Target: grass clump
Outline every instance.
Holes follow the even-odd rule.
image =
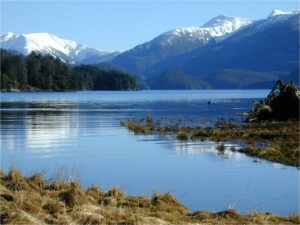
[[[152,204],[159,207],[165,208],[170,207],[178,209],[184,209],[181,211],[185,211],[187,213],[190,211],[176,198],[170,193],[169,192],[165,194],[158,193],[154,193],[151,200]]]
[[[133,120],[123,121],[122,120],[121,125],[126,127],[131,131],[132,131],[136,134],[143,134],[147,135],[155,133],[154,132],[154,125],[148,117],[146,121],[146,122],[143,120],[137,121]]]
[[[60,196],[61,200],[65,202],[67,206],[73,207],[79,205],[83,205],[83,204],[85,201],[85,194],[83,190],[78,182],[73,182],[70,184],[70,188],[66,191],[60,194]]]
[[[127,199],[128,200],[121,205],[126,206],[127,206],[131,208],[150,208],[150,207],[152,203],[149,197],[145,196],[128,196]]]
[[[28,184],[24,179],[24,178],[20,172],[14,168],[12,169],[11,169],[7,176],[3,178],[9,183],[9,187],[7,187],[11,190],[24,190],[28,189]]]
[[[87,196],[88,200],[89,199],[95,200],[95,202],[100,202],[103,198],[105,195],[105,194],[99,187],[93,186],[89,188],[85,191],[85,192]]]
[[[215,148],[217,149],[219,153],[224,154],[226,149],[225,145],[223,144],[225,143],[223,143],[219,145]]]
[[[189,136],[187,132],[179,132],[177,136],[177,139],[182,140],[188,140],[189,138]]]
[[[289,216],[288,220],[291,222],[295,223],[296,224],[300,224],[300,215],[298,214],[291,214],[293,215]]]
[[[50,213],[51,214],[64,213],[66,209],[65,203],[64,205],[62,202],[58,201],[51,201],[47,202],[44,206],[43,204],[43,209]]]
[[[102,197],[101,203],[105,205],[118,206],[123,204],[124,200],[126,197],[125,193],[120,189],[115,187],[115,188],[110,189],[107,193],[106,192],[103,198]]]
[[[110,189],[107,193],[106,196],[113,197],[119,200],[125,197],[125,193],[119,188],[114,188]]]

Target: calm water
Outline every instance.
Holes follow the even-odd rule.
[[[100,186],[105,190],[113,186],[119,186],[132,195],[150,194],[156,191],[171,191],[190,208],[194,210],[221,210],[231,207],[243,212],[248,212],[254,210],[269,211],[287,215],[299,211],[299,169],[259,160],[255,162],[250,158],[242,154],[228,152],[224,155],[219,155],[215,149],[218,143],[206,142],[182,142],[171,137],[134,135],[125,128],[120,126],[120,120],[139,117],[143,118],[150,113],[154,118],[170,123],[178,121],[194,125],[213,122],[217,119],[238,121],[242,119],[236,114],[252,109],[253,100],[266,97],[268,90],[239,91],[151,91],[129,92],[85,92],[63,93],[1,93],[1,138],[1,167],[7,171],[13,163],[26,174],[43,171],[49,179],[60,173],[68,174],[69,179],[79,178],[85,187],[95,184]],[[213,104],[207,105],[209,99]],[[229,146],[237,143],[228,143]]]

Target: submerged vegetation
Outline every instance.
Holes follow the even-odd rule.
[[[32,176],[23,176],[17,169],[13,169],[7,174],[1,172],[0,185],[0,198],[1,202],[0,207],[0,223],[3,224],[199,224],[199,223],[208,225],[213,224],[299,224],[300,220],[299,215],[294,214],[289,217],[284,217],[269,213],[263,213],[253,212],[247,215],[243,215],[232,209],[214,213],[205,211],[192,212],[176,199],[172,194],[168,193],[162,194],[155,192],[151,198],[144,196],[127,196],[120,188],[113,188],[106,192],[95,186],[86,189],[82,188],[79,182],[50,181],[46,181],[40,173]]]
[[[199,126],[191,127],[177,124],[173,125],[162,124],[161,122],[146,122],[146,120],[131,120],[123,121],[120,123],[136,134],[152,134],[175,135],[178,139],[183,140],[201,141],[208,140],[217,142],[236,141],[245,143],[247,146],[239,150],[239,151],[249,155],[268,160],[294,166],[300,166],[299,159],[299,121],[295,120],[287,121],[270,121],[250,123],[217,122],[214,127],[203,127]],[[218,150],[224,152],[225,148],[222,144]],[[236,151],[235,149],[227,149],[229,150]]]

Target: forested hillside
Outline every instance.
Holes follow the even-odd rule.
[[[137,88],[135,79],[130,75],[126,73],[114,70],[108,71],[101,70],[93,66],[83,65],[73,68],[59,59],[48,55],[41,55],[34,52],[27,56],[24,56],[1,49],[1,90],[4,91],[60,91],[83,90],[133,90]]]
[[[151,89],[162,90],[196,90],[207,89],[211,89],[211,86],[205,82],[200,79],[198,79],[195,77],[189,75],[179,70],[168,70],[163,72],[160,76],[147,80],[148,84],[149,85]]]

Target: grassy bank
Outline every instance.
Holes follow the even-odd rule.
[[[218,122],[212,127],[203,127],[199,126],[191,127],[178,124],[171,125],[163,124],[158,121],[154,122],[152,118],[148,116],[145,120],[131,120],[123,121],[120,123],[136,134],[142,134],[146,135],[151,134],[174,135],[181,140],[187,140],[200,141],[209,140],[217,142],[236,141],[244,143],[248,145],[239,151],[248,155],[288,165],[299,167],[299,121],[292,121],[270,122],[271,121],[252,123],[242,123]],[[237,151],[233,148],[230,148],[231,151]]]
[[[212,212],[202,211],[192,212],[180,202],[170,193],[162,194],[156,193],[150,198],[146,196],[128,196],[120,189],[114,188],[106,192],[97,187],[91,187],[87,189],[83,189],[79,182],[45,181],[42,175],[38,174],[27,177],[14,169],[7,174],[1,173],[0,188],[0,194],[1,200],[0,211],[1,215],[0,220],[1,224],[200,224],[204,224],[208,225],[213,224],[299,224],[300,220],[299,215],[293,215],[289,217],[284,217],[269,213],[260,213],[254,212],[247,215],[243,215],[231,209],[216,213]]]

